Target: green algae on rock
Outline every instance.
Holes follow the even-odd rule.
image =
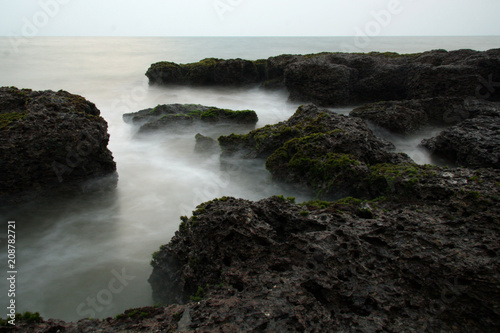
[[[122,116],[125,122],[141,125],[140,126],[139,132],[147,132],[161,130],[166,130],[175,131],[180,129],[179,126],[183,127],[195,125],[208,126],[216,124],[223,125],[238,125],[250,129],[254,128],[258,120],[256,112],[252,110],[243,110],[237,111],[209,106],[205,106],[197,104],[170,104],[166,105],[159,105],[155,107],[131,113],[127,113]]]

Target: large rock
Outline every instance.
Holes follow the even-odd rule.
[[[191,218],[184,217],[179,230],[169,244],[163,246],[153,257],[153,272],[150,278],[155,301],[170,303],[197,301],[184,305],[191,310],[186,328],[194,330],[250,331],[255,330],[284,331],[418,331],[435,330],[443,332],[499,331],[500,272],[499,248],[500,240],[498,190],[491,181],[498,181],[500,174],[487,172],[479,178],[488,184],[467,180],[472,173],[467,170],[450,170],[436,177],[434,185],[451,195],[441,200],[409,198],[411,205],[380,201],[370,202],[351,199],[335,203],[311,203],[299,206],[277,197],[254,202],[231,198],[223,198],[200,205]],[[454,191],[461,186],[465,191]]]
[[[286,87],[292,100],[310,102],[326,106],[337,106],[391,100],[417,99],[437,97],[474,97],[496,101],[500,100],[500,48],[483,52],[468,50],[451,51],[437,50],[416,54],[379,53],[375,52],[366,54],[350,53],[325,53],[305,55],[283,55],[253,62],[237,59],[229,60],[205,59],[197,63],[179,65],[167,62],[152,64],[146,75],[153,84],[241,85],[252,83],[262,83],[264,87]]]
[[[240,59],[233,59],[225,60],[213,58],[206,58],[196,63],[184,64],[177,64],[170,62],[159,62],[152,65],[145,74],[149,79],[151,84],[174,84],[215,85],[238,86],[244,85],[255,84],[263,79],[265,72],[265,60],[257,61],[251,61]]]
[[[254,128],[258,120],[258,117],[255,111],[249,110],[236,111],[195,104],[170,104],[166,105],[159,105],[154,108],[150,108],[136,112],[123,114],[124,122],[136,124],[140,126],[139,132],[148,132],[161,130],[166,131],[181,131],[188,127],[199,125],[211,126],[215,124],[232,126],[237,125],[249,128]]]
[[[389,151],[394,148],[392,144],[376,137],[363,120],[334,113],[326,109],[319,108],[314,105],[305,105],[298,108],[295,114],[287,121],[257,129],[245,135],[238,135],[234,134],[218,137],[222,152],[221,156],[225,159],[234,156],[246,158],[257,158],[266,159],[266,167],[271,173],[275,180],[290,183],[299,183],[317,191],[319,195],[330,197],[341,197],[349,195],[361,196],[367,188],[357,186],[359,182],[370,174],[369,166],[384,163],[413,165],[413,161],[404,154],[396,154]]]
[[[286,142],[293,139],[308,136],[317,133],[327,133],[333,131],[343,131],[350,133],[362,135],[367,145],[373,148],[378,145],[378,148],[387,149],[395,148],[391,143],[376,138],[363,120],[342,115],[337,114],[326,109],[319,108],[312,104],[300,106],[296,111],[293,116],[286,121],[256,129],[247,134],[241,135],[234,134],[219,137],[219,141],[222,151],[222,157],[227,157],[236,156],[246,158],[267,158],[279,148],[283,146]],[[376,154],[378,150],[374,149],[369,154]]]
[[[500,116],[493,117],[481,116],[472,119],[468,119],[457,125],[446,129],[434,138],[423,140],[421,145],[430,151],[432,157],[437,158],[462,166],[472,168],[482,168],[491,167],[496,169],[500,169]]]
[[[409,134],[417,132],[422,129],[429,126],[446,127],[458,124],[464,120],[482,116],[500,116],[500,104],[479,99],[473,98],[447,97],[435,97],[431,98],[397,101],[386,101],[366,104],[351,111],[349,115],[364,119],[371,122],[392,132],[402,134]]]
[[[147,332],[183,331],[202,332],[268,331],[277,332],[398,332],[402,331],[421,332],[500,332],[500,225],[500,174],[498,170],[442,169],[436,168],[417,184],[412,195],[366,201],[350,198],[334,202],[315,201],[297,205],[282,197],[274,197],[256,202],[225,197],[199,205],[190,218],[184,217],[174,237],[153,254],[153,271],[149,279],[153,290],[153,299],[164,306],[131,309],[115,317],[102,320],[84,319],[74,324],[51,320],[33,323],[20,318],[16,323],[16,332],[44,331],[87,332],[141,331]],[[381,176],[396,179],[395,188],[400,185],[397,174],[388,168],[379,170]]]
[[[26,89],[20,90],[13,87],[2,87],[0,91],[0,166],[0,202],[14,200],[21,194],[44,191],[54,188],[71,186],[89,179],[114,173],[117,169],[112,154],[107,147],[109,136],[107,132],[107,124],[94,104],[80,96],[71,94],[65,91],[34,91]]]

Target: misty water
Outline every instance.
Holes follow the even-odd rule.
[[[299,54],[341,50],[346,45],[356,45],[352,37],[339,38],[36,38],[17,40],[0,37],[0,86],[13,86],[38,90],[64,90],[81,95],[95,103],[108,123],[111,137],[109,147],[117,164],[119,179],[117,189],[109,191],[47,197],[13,207],[0,207],[0,219],[3,230],[0,234],[2,276],[6,274],[7,253],[6,240],[7,220],[16,221],[18,279],[16,297],[17,312],[38,311],[45,318],[76,320],[87,317],[101,318],[115,315],[129,308],[153,304],[148,278],[151,272],[151,254],[169,241],[177,229],[182,215],[190,215],[198,204],[217,197],[228,196],[257,200],[274,195],[295,196],[299,202],[313,197],[306,191],[273,183],[262,161],[245,161],[229,171],[221,171],[218,155],[194,154],[194,131],[137,136],[137,128],[123,122],[121,115],[162,104],[179,103],[193,103],[239,110],[254,109],[259,117],[258,127],[286,120],[294,113],[298,105],[287,101],[287,93],[283,91],[267,91],[254,87],[242,89],[173,87],[150,87],[144,74],[151,63],[164,60],[183,63],[197,61],[207,57],[258,59],[286,53]],[[445,38],[371,38],[364,52],[375,51],[418,52],[439,48],[452,49],[467,48],[485,50],[499,46],[500,39],[491,37]],[[436,134],[436,128],[410,138],[404,138],[385,134],[399,150],[407,153],[419,163],[429,163],[428,155],[416,148],[421,139]],[[0,280],[0,294],[6,295],[8,289],[6,278]],[[331,110],[347,114],[352,107]],[[0,307],[5,310],[7,300],[2,295]],[[225,128],[224,133],[237,132],[237,128]]]

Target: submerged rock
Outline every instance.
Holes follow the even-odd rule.
[[[426,139],[422,141],[421,145],[430,151],[432,157],[450,161],[457,165],[476,169],[491,167],[496,169],[500,169],[500,116],[492,117],[481,116],[475,118],[466,120],[455,126],[448,128],[435,137],[430,139]]]
[[[132,113],[127,113],[122,116],[125,122],[141,125],[140,126],[139,132],[147,132],[161,130],[165,130],[174,131],[195,125],[212,125],[216,124],[229,125],[239,125],[247,127],[254,127],[258,120],[257,114],[251,110],[236,111],[195,104],[169,104],[167,105],[159,105],[155,108],[151,108]]]
[[[210,154],[218,151],[218,144],[217,140],[214,139],[203,135],[199,133],[195,135],[195,138],[196,142],[194,151],[197,153],[208,154]]]
[[[100,112],[93,103],[80,96],[71,94],[65,91],[34,91],[27,89],[20,90],[14,87],[2,87],[0,91],[0,156],[0,202],[17,200],[18,196],[30,193],[41,192],[56,188],[68,188],[92,178],[112,174],[117,170],[112,154],[107,147],[109,136],[107,129],[107,122],[100,116]]]

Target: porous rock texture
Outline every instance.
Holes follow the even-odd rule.
[[[476,169],[488,167],[500,169],[500,116],[492,117],[483,116],[465,120],[459,124],[442,131],[438,136],[430,139],[423,140],[421,145],[429,150],[432,156],[443,159],[457,165]]]
[[[93,103],[80,96],[71,94],[65,91],[34,91],[27,89],[20,90],[14,87],[1,87],[0,92],[0,161],[0,202],[8,202],[20,200],[24,195],[46,191],[55,188],[69,187],[92,178],[113,174],[117,169],[112,154],[107,147],[109,136],[107,129],[107,122],[100,116],[100,112]]]

